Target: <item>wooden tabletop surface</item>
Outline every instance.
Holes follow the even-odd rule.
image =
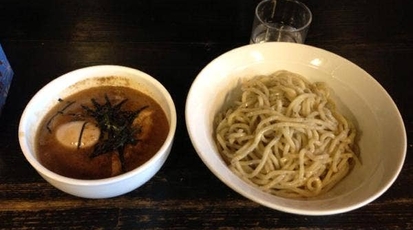
[[[403,117],[408,138],[407,155],[404,166],[398,178],[388,191],[368,205],[346,213],[328,216],[304,216],[285,213],[267,208],[245,198],[232,190],[213,175],[202,162],[192,146],[185,126],[184,113],[186,96],[195,77],[205,65],[219,55],[234,48],[248,44],[256,0],[200,0],[196,1],[184,0],[69,0],[39,0],[33,1],[1,0],[0,5],[0,42],[10,62],[15,74],[0,121],[0,229],[47,229],[58,228],[91,229],[265,229],[309,228],[314,229],[413,229],[413,144],[411,140],[413,133],[412,77],[413,69],[413,30],[408,15],[413,9],[411,0],[378,0],[304,1],[313,12],[313,21],[307,37],[306,44],[333,52],[355,63],[372,75],[390,94]],[[18,144],[17,135],[18,124],[22,111],[32,96],[43,86],[60,75],[79,68],[102,64],[111,64],[127,66],[141,70],[157,78],[170,92],[176,104],[178,116],[178,125],[173,149],[165,165],[148,183],[129,193],[115,198],[94,200],[75,197],[56,189],[41,178],[25,159]]]

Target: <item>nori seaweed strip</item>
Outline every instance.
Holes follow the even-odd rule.
[[[50,134],[51,132],[52,134],[52,131],[50,127],[49,127],[53,119],[59,115],[63,115],[63,112],[69,107],[75,103],[75,101],[68,101],[65,107],[62,107],[64,108],[56,112],[57,113],[53,115],[49,120],[46,125],[46,127]],[[58,100],[59,102],[63,102],[64,100],[60,98]]]
[[[93,98],[91,100],[93,104],[93,109],[86,106],[82,105],[86,112],[96,120],[97,124],[101,131],[98,143],[95,146],[94,150],[91,155],[92,158],[97,156],[115,151],[117,152],[120,160],[123,172],[126,172],[124,153],[124,148],[128,145],[136,145],[139,141],[137,138],[137,134],[141,133],[141,126],[133,126],[133,122],[142,110],[143,110],[149,106],[142,107],[134,111],[127,111],[121,110],[121,107],[128,99],[123,100],[116,105],[112,105],[106,94],[105,96],[106,103],[100,104]]]
[[[80,149],[81,143],[81,142],[83,135],[85,127],[88,122],[87,121],[83,123],[80,133],[77,144],[77,149]]]

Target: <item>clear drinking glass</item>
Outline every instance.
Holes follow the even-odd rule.
[[[264,0],[257,5],[255,12],[255,14],[250,43],[258,43],[274,41],[300,43],[304,43],[308,30],[312,20],[312,14],[308,7],[301,2],[294,0]]]

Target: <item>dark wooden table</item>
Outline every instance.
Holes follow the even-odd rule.
[[[248,43],[256,0],[231,1],[227,0],[111,0],[39,0],[33,1],[1,0],[0,5],[0,41],[15,72],[7,103],[0,120],[0,228],[50,229],[56,228],[103,229],[167,229],[269,228],[392,229],[413,229],[413,144],[411,140],[413,133],[413,79],[413,28],[408,16],[413,10],[411,0],[377,0],[305,1],[315,16],[306,43],[338,54],[357,64],[376,78],[394,99],[403,117],[408,137],[407,157],[401,174],[391,188],[375,201],[359,209],[343,214],[319,217],[292,215],[263,207],[241,196],[226,186],[213,175],[200,160],[191,144],[185,127],[184,114],[186,95],[192,82],[200,70],[215,57],[229,50]],[[178,125],[174,147],[165,165],[153,179],[138,189],[120,197],[96,200],[77,198],[57,190],[40,177],[24,158],[20,149],[17,138],[18,123],[22,112],[29,99],[45,84],[68,71],[97,64],[112,64],[128,66],[142,70],[157,78],[171,93],[177,107]]]

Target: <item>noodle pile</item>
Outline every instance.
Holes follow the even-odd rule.
[[[316,83],[312,84],[301,76],[287,71],[279,71],[267,76],[257,76],[243,83],[242,88],[242,95],[232,108],[216,116],[216,140],[219,151],[233,172],[248,182],[257,186],[261,189],[272,194],[285,197],[313,197],[329,190],[343,178],[348,173],[356,159],[355,150],[356,146],[355,142],[356,130],[354,126],[339,113],[335,110],[335,104],[331,101],[328,88],[324,83]]]

